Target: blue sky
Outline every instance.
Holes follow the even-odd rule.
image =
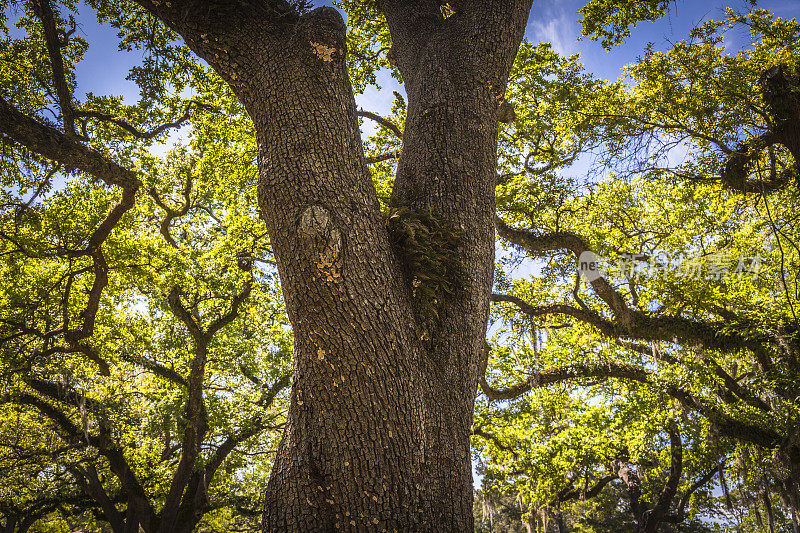
[[[654,23],[642,23],[633,30],[632,35],[624,44],[606,52],[599,43],[585,39],[577,42],[579,27],[577,10],[586,3],[579,0],[535,0],[525,35],[532,42],[549,41],[559,53],[580,53],[588,70],[601,78],[612,79],[618,77],[622,66],[634,60],[648,42],[653,42],[658,50],[667,48],[669,44],[686,36],[690,28],[701,21],[721,17],[725,6],[746,10],[748,3],[742,0],[718,1],[678,1],[671,6],[668,16]],[[141,53],[119,51],[116,30],[98,24],[91,8],[84,8],[78,18],[80,34],[90,42],[90,47],[77,72],[79,86],[76,96],[80,97],[86,92],[121,95],[134,100],[139,94],[133,83],[126,80],[129,68],[141,61]],[[392,90],[403,90],[384,72],[378,79],[382,87],[380,91],[372,88],[357,97],[358,103],[363,108],[380,113],[387,113],[392,101]],[[784,18],[800,17],[800,3],[796,0],[772,0],[760,2],[759,6],[769,9]],[[747,34],[734,35],[730,37],[740,42],[731,43],[736,47],[746,44]],[[333,4],[329,1],[316,1],[316,5]]]
[[[687,37],[689,30],[700,22],[723,18],[725,7],[746,11],[749,3],[741,0],[718,1],[679,1],[672,3],[668,14],[659,21],[639,23],[632,31],[632,36],[621,45],[607,52],[596,42],[586,39],[578,42],[576,38],[580,30],[577,10],[584,5],[585,1],[534,0],[534,5],[526,32],[526,38],[534,42],[549,41],[557,51],[563,54],[580,53],[587,69],[602,78],[611,79],[618,77],[622,66],[635,60],[649,42],[654,43],[656,49],[666,49],[673,43]],[[758,6],[772,11],[783,18],[792,18],[800,16],[800,2],[793,0],[761,1]],[[739,46],[744,45],[748,35],[741,33],[730,36],[740,42],[731,44]]]

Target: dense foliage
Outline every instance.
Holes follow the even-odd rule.
[[[649,48],[615,80],[603,80],[586,71],[579,56],[561,56],[547,43],[523,42],[504,98],[515,110],[513,123],[501,124],[496,195],[499,254],[486,349],[486,370],[475,412],[472,444],[476,470],[476,531],[800,531],[800,321],[798,197],[800,138],[800,23],[754,7],[690,29],[668,49]],[[0,279],[0,527],[5,531],[123,531],[125,518],[175,524],[175,531],[257,531],[262,493],[284,424],[293,348],[270,239],[256,210],[256,149],[252,123],[227,85],[148,12],[124,0],[0,2]],[[433,254],[457,238],[444,221],[390,205],[389,196],[404,129],[406,101],[396,92],[390,117],[361,112],[378,130],[363,142],[396,249],[421,266],[414,281],[420,297],[432,303],[461,282],[448,254]],[[141,58],[129,71],[139,99],[89,93],[75,74],[90,46],[75,23],[88,12],[119,33],[119,48]],[[347,13],[349,65],[354,88],[363,92],[385,68],[396,78],[388,29],[373,1],[342,0],[339,6]],[[590,1],[581,11],[584,34],[608,48],[624,42],[634,24],[663,17],[670,2]],[[725,35],[745,29],[749,44],[732,51]],[[586,258],[601,257],[603,273],[578,268]],[[459,2],[442,5],[448,17],[458,14]],[[30,150],[51,141],[55,151]]]
[[[23,34],[3,28],[1,75],[4,112],[10,104],[38,119],[44,128],[54,123],[48,105],[65,92],[72,101],[70,113],[60,115],[74,137],[134,170],[135,178],[103,181],[47,160],[6,139],[3,144],[2,253],[2,420],[0,509],[6,530],[69,531],[105,522],[118,527],[127,509],[136,506],[152,519],[178,513],[190,529],[201,518],[206,530],[257,527],[258,501],[284,418],[283,393],[288,384],[291,338],[264,228],[256,214],[253,130],[236,100],[215,76],[195,62],[170,32],[128,4],[92,3],[99,20],[119,29],[121,50],[144,49],[143,62],[132,69],[130,77],[141,90],[137,104],[113,95],[75,97],[74,69],[89,45],[75,31],[78,4],[55,7],[42,2],[2,6]],[[191,133],[160,149],[174,128],[191,119]],[[63,78],[52,67],[61,58]],[[57,50],[47,55],[54,34]],[[196,98],[183,97],[191,89]]]
[[[797,145],[787,132],[797,127],[798,24],[762,10],[740,13],[729,10],[725,19],[702,24],[666,51],[648,50],[615,81],[605,82],[583,71],[577,57],[558,57],[547,44],[524,44],[511,86],[520,109],[516,125],[503,132],[498,232],[509,246],[497,282],[496,307],[484,400],[476,412],[476,444],[485,467],[484,490],[487,495],[519,494],[530,512],[529,519],[546,531],[548,518],[568,521],[571,528],[601,531],[596,512],[581,501],[604,496],[606,484],[616,483],[633,528],[651,532],[694,516],[713,516],[747,530],[735,507],[764,514],[774,526],[797,520],[797,358],[798,350]],[[606,260],[604,275],[576,268],[576,258],[590,250]],[[725,47],[725,34],[741,28],[747,29],[753,44],[733,54]]]

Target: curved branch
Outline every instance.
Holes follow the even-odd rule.
[[[597,313],[588,309],[583,309],[564,304],[550,304],[538,306],[534,306],[522,299],[513,295],[507,295],[494,293],[490,295],[490,301],[497,303],[512,303],[525,314],[533,318],[550,316],[555,315],[563,315],[571,317],[593,326],[606,335],[613,337],[619,335],[617,326],[612,322],[604,318]]]
[[[99,366],[101,374],[106,376],[110,375],[110,367],[87,343],[81,342],[93,335],[96,317],[103,291],[108,283],[108,267],[99,244],[105,237],[104,235],[92,252],[94,280],[90,290],[86,306],[81,313],[84,320],[81,330],[66,330],[63,337],[73,350],[84,354]],[[124,205],[116,212],[126,198],[124,193],[123,198],[92,236],[92,241],[101,232],[107,235],[116,224],[114,218],[120,218],[129,207]],[[134,200],[130,198],[131,206]]]
[[[557,501],[561,502],[565,502],[573,500],[580,500],[582,501],[596,497],[603,489],[607,485],[614,480],[619,479],[617,475],[610,474],[599,479],[589,490],[583,491],[571,486],[561,491],[556,497]]]
[[[138,189],[141,183],[134,172],[106,158],[106,157],[53,128],[40,123],[17,110],[0,96],[0,133],[12,141],[20,144],[44,157],[62,163],[66,172],[77,170],[87,173],[109,184],[132,189]]]
[[[66,172],[80,170],[108,184],[122,188],[121,198],[90,235],[86,248],[79,250],[68,250],[60,253],[67,257],[78,257],[91,255],[93,262],[92,268],[95,278],[89,293],[87,304],[81,314],[84,320],[80,330],[67,330],[66,319],[64,325],[64,337],[72,352],[81,352],[99,365],[101,373],[108,375],[110,371],[107,363],[89,346],[82,341],[92,336],[102,293],[108,282],[108,268],[101,246],[123,217],[132,207],[141,182],[133,171],[123,167],[77,141],[74,136],[64,134],[20,112],[0,97],[0,134],[42,156],[61,163]]]
[[[503,389],[495,389],[488,385],[485,375],[479,376],[479,383],[482,391],[491,401],[515,399],[535,388],[577,379],[621,379],[651,385],[655,383],[654,376],[645,370],[636,366],[619,363],[604,363],[592,365],[583,364],[552,368],[535,374],[522,383]],[[677,400],[687,408],[698,412],[707,418],[723,434],[732,438],[764,447],[778,446],[784,439],[775,431],[734,419],[717,408],[695,398],[691,393],[674,386],[667,386],[664,393]]]
[[[402,150],[403,149],[399,148],[388,152],[384,153],[377,156],[366,156],[365,160],[367,164],[373,164],[381,162],[392,159],[396,159],[400,157]]]
[[[170,208],[161,198],[153,186],[147,191],[158,206],[166,212],[166,216],[162,221],[160,227],[160,231],[162,235],[169,244],[175,248],[179,247],[170,233],[170,227],[173,219],[187,215],[191,207],[191,192],[193,184],[193,173],[187,172],[187,178],[182,195],[183,197],[183,205],[177,210]]]
[[[72,104],[72,93],[67,82],[61,49],[62,45],[58,35],[53,9],[49,0],[34,0],[33,5],[35,14],[41,20],[44,32],[45,42],[53,73],[53,81],[62,115],[64,127],[67,134],[75,134],[75,128],[74,124],[75,116]]]
[[[491,433],[486,432],[481,428],[473,427],[472,432],[473,435],[478,436],[490,442],[495,445],[498,449],[512,454],[515,458],[519,457],[517,451],[511,446],[502,443],[499,438],[495,435]]]
[[[221,329],[229,324],[239,316],[239,308],[244,301],[248,298],[252,290],[252,283],[248,282],[243,290],[232,299],[230,308],[226,314],[212,322],[208,327],[207,336],[210,338]]]
[[[637,311],[631,311],[632,322],[627,328],[605,319],[595,312],[560,304],[533,306],[520,298],[512,295],[493,294],[490,301],[512,303],[523,313],[532,317],[540,317],[559,314],[569,316],[594,327],[602,334],[616,341],[622,338],[627,338],[646,341],[659,341],[670,342],[683,341],[710,349],[732,352],[744,347],[751,349],[764,368],[772,365],[767,352],[757,341],[749,337],[743,337],[733,332],[722,333],[724,324],[709,323],[689,320],[681,317],[665,316],[653,316]],[[708,364],[730,392],[749,405],[766,412],[771,410],[770,405],[756,395],[745,389],[715,361],[709,358]],[[664,354],[663,359],[673,364],[680,363],[674,358]],[[638,351],[643,349],[623,342],[624,347]]]
[[[644,340],[660,340],[674,343],[676,339],[709,349],[734,352],[743,348],[750,349],[764,372],[770,372],[774,369],[770,353],[763,344],[774,340],[763,334],[760,338],[742,335],[725,327],[726,322],[712,323],[692,320],[677,316],[656,315],[629,308],[621,294],[617,291],[601,276],[590,283],[593,290],[611,309],[619,323],[616,327],[619,331],[614,337],[624,336]],[[590,250],[584,240],[579,236],[566,232],[557,232],[539,235],[531,232],[510,227],[500,217],[496,217],[496,225],[499,235],[506,240],[532,253],[560,250],[569,250],[579,258],[581,254]]]
[[[490,401],[514,399],[534,389],[549,385],[577,379],[606,379],[617,378],[646,383],[652,383],[652,375],[636,366],[619,363],[605,363],[596,365],[580,364],[563,367],[557,367],[533,374],[528,380],[504,389],[496,389],[491,387],[486,380],[485,375],[480,377],[480,386],[483,393]]]
[[[688,488],[681,498],[678,504],[676,514],[664,518],[663,522],[676,523],[683,522],[686,516],[685,511],[687,505],[692,495],[701,487],[711,481],[718,472],[724,463],[722,462],[707,472]]]
[[[181,287],[176,285],[171,290],[167,297],[168,304],[173,313],[185,326],[197,344],[203,343],[207,343],[207,338],[206,334],[190,312],[186,308],[183,304],[180,299],[182,292]]]
[[[670,439],[670,468],[667,480],[651,512],[646,515],[645,522],[645,531],[649,533],[655,533],[663,521],[669,511],[678,489],[683,470],[683,448],[681,438],[676,425],[673,420],[667,429]]]
[[[567,232],[555,232],[538,235],[528,231],[514,228],[505,223],[500,217],[496,215],[495,222],[498,233],[505,240],[534,254],[562,250],[571,251],[578,261],[582,253],[591,251],[587,243],[578,235]],[[603,277],[599,277],[590,282],[595,293],[609,306],[615,315],[626,327],[630,326],[632,319],[632,311],[621,294],[615,289]]]
[[[21,392],[16,392],[4,396],[0,398],[0,402],[5,403],[11,403],[19,405],[25,405],[34,408],[47,418],[51,420],[61,431],[65,439],[69,442],[80,442],[84,434],[80,427],[71,421],[69,417],[48,402],[32,394]],[[90,442],[96,442],[94,438],[90,436]]]
[[[191,116],[191,110],[192,106],[207,110],[214,109],[210,106],[192,99],[186,106],[183,113],[175,120],[155,127],[149,130],[145,131],[140,130],[130,123],[107,113],[93,110],[79,110],[75,112],[75,116],[83,118],[92,118],[111,123],[119,127],[138,139],[143,140],[148,140],[155,137],[169,129],[182,126]]]
[[[387,119],[377,114],[368,111],[362,110],[356,112],[357,116],[371,119],[381,125],[395,134],[398,138],[402,140],[403,136],[402,130],[396,125]]]
[[[177,385],[184,386],[188,385],[186,378],[173,369],[164,366],[137,354],[130,354],[122,352],[124,353],[120,353],[120,358],[126,360],[147,370],[160,377]]]
[[[55,383],[30,377],[22,378],[26,384],[41,395],[64,404],[77,408],[81,405],[90,411],[98,413],[100,405],[97,401],[86,396],[85,393],[66,384]]]

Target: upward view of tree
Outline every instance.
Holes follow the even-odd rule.
[[[650,44],[613,82],[595,76],[575,57],[524,39],[532,0],[341,0],[333,7],[286,0],[31,0],[0,2],[0,175],[3,182],[0,216],[0,526],[5,531],[191,532],[196,531],[800,531],[798,208],[800,135],[800,23],[754,5],[735,6],[691,29],[665,49]],[[80,26],[90,16],[116,33],[120,52],[138,57],[128,74],[139,98],[95,93],[80,69],[95,47]],[[625,42],[636,24],[661,19],[674,3],[592,0],[580,9],[583,35],[609,49]],[[389,71],[402,85],[389,115],[358,108],[356,98]],[[361,139],[366,122],[377,129]]]

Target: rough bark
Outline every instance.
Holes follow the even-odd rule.
[[[403,145],[392,197],[394,204],[432,213],[462,235],[456,251],[464,281],[439,303],[437,328],[430,333],[419,381],[425,410],[425,470],[431,518],[438,526],[463,530],[472,529],[470,516],[472,504],[469,437],[492,281],[494,249],[494,188],[496,180],[496,155],[499,108],[504,96],[507,75],[522,36],[530,2],[463,2],[458,13],[443,21],[439,13],[439,2],[385,2],[381,3],[393,37],[392,52],[403,75],[409,101]],[[450,508],[442,508],[440,502],[451,502]]]
[[[488,315],[494,248],[494,192],[498,115],[508,72],[519,45],[530,8],[530,0],[464,1],[456,14],[445,20],[436,1],[383,1],[379,4],[387,19],[394,43],[393,53],[404,76],[409,98],[409,110],[393,200],[398,205],[428,213],[460,235],[456,253],[464,278],[453,293],[436,302],[437,321],[427,336],[423,334],[410,284],[413,274],[394,253],[363,153],[354,98],[345,63],[345,27],[338,12],[322,7],[302,16],[291,13],[286,2],[139,2],[174,29],[227,80],[253,118],[259,150],[259,203],[271,237],[295,339],[294,377],[288,421],[265,496],[264,530],[269,531],[389,530],[464,531],[472,529],[472,492],[469,439],[479,362]]]
[[[354,99],[344,61],[344,26],[337,11],[322,8],[301,19],[296,26],[299,44],[284,49],[258,82],[265,88],[257,100],[244,99],[254,121],[259,148],[259,202],[273,243],[295,339],[294,378],[288,421],[266,494],[264,528],[269,531],[310,531],[339,529],[413,529],[425,520],[416,486],[421,482],[422,414],[414,382],[421,352],[410,325],[413,318],[366,164],[363,157]]]

